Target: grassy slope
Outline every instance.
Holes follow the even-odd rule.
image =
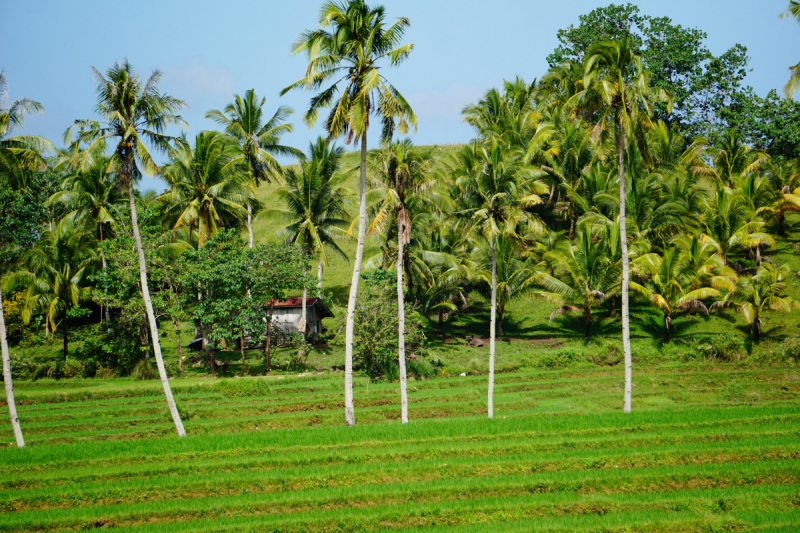
[[[302,377],[173,381],[178,404],[188,414],[186,439],[174,437],[158,383],[117,380],[42,382],[19,387],[20,414],[30,447],[0,449],[0,531],[77,530],[108,525],[132,531],[412,531],[791,531],[800,510],[799,378],[793,369],[738,370],[707,365],[673,367],[662,365],[640,369],[635,381],[635,413],[623,416],[618,372],[606,369],[511,373],[498,376],[495,420],[485,420],[485,377],[471,377],[415,381],[410,386],[411,425],[400,426],[396,385],[356,380],[356,403],[359,425],[350,429],[341,424],[341,373]],[[5,431],[1,440],[10,446],[12,433]]]

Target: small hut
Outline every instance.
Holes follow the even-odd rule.
[[[273,312],[273,327],[282,329],[285,333],[302,333],[301,325],[303,297],[295,297],[275,302]],[[322,319],[333,317],[333,314],[318,297],[308,297],[306,301],[306,311],[307,315],[305,331],[306,335],[314,339],[323,333]]]

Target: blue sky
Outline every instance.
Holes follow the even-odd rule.
[[[4,3],[0,20],[0,68],[5,68],[12,99],[26,96],[43,103],[47,112],[29,119],[23,132],[47,136],[59,144],[63,131],[77,118],[94,118],[95,88],[90,67],[103,71],[125,56],[145,77],[156,67],[164,72],[161,90],[185,100],[191,107],[182,113],[189,124],[189,137],[215,125],[202,117],[208,109],[225,107],[235,94],[253,88],[266,99],[270,112],[282,104],[295,108],[294,131],[284,141],[305,150],[309,141],[323,132],[319,126],[310,131],[300,120],[310,95],[298,90],[279,99],[279,90],[302,76],[305,58],[290,55],[290,47],[301,31],[315,27],[321,0],[284,2],[249,0],[139,0],[132,2],[30,0]],[[416,46],[409,61],[386,74],[413,105],[419,120],[419,129],[413,140],[418,144],[444,144],[468,141],[473,132],[461,122],[460,109],[476,100],[489,88],[518,75],[530,81],[546,72],[546,56],[557,46],[556,30],[578,23],[578,16],[611,2],[594,0],[528,1],[494,0],[383,0],[390,19],[406,15],[413,22],[405,40]],[[707,46],[718,55],[738,42],[748,47],[752,71],[747,80],[762,97],[772,88],[781,88],[788,77],[788,66],[800,61],[800,25],[778,18],[788,5],[788,0],[641,0],[635,3],[643,14],[672,17],[674,23],[702,29],[708,34]],[[141,187],[162,189],[160,182],[146,177]],[[377,143],[377,130],[370,137],[370,146]]]

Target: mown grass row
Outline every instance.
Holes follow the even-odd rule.
[[[175,383],[180,406],[191,413],[188,438],[174,437],[160,398],[146,386],[109,383],[86,390],[42,383],[30,394],[20,386],[21,415],[30,436],[28,449],[0,449],[0,531],[77,531],[97,527],[113,527],[133,531],[277,531],[295,532],[406,531],[765,531],[792,531],[800,522],[800,391],[790,369],[653,368],[636,376],[636,410],[628,416],[619,412],[619,376],[615,369],[499,374],[494,421],[485,419],[484,376],[411,382],[412,423],[404,427],[396,421],[397,384],[362,381],[357,388],[358,427],[341,426],[340,376],[323,375],[281,379],[245,379]],[[93,390],[96,396],[81,400],[79,395]]]

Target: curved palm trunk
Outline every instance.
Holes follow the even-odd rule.
[[[494,367],[495,359],[495,336],[497,301],[496,284],[496,237],[492,236],[492,275],[491,298],[490,333],[490,347],[489,370],[488,395],[488,417],[493,418]]]
[[[665,342],[669,342],[670,340],[670,327],[671,319],[670,315],[666,314],[664,315],[665,335]]]
[[[6,396],[11,423],[16,441],[18,447],[23,448],[25,444],[17,413],[14,395],[11,369],[10,362],[10,354],[7,342],[2,299],[2,295],[0,292],[0,349],[2,352],[3,374]]]
[[[353,397],[353,352],[355,307],[358,293],[358,287],[363,257],[366,227],[366,170],[367,140],[366,131],[362,134],[361,143],[361,152],[359,188],[359,217],[358,236],[354,268],[351,283],[346,321],[345,384],[345,418],[346,424],[351,426],[356,424]]]
[[[401,417],[403,425],[408,423],[408,407],[407,384],[406,365],[405,342],[404,336],[405,326],[404,304],[403,281],[404,270],[403,267],[403,254],[405,233],[401,207],[401,216],[398,220],[398,250],[396,266],[397,270],[398,339],[398,356],[400,380],[401,398]]]
[[[622,263],[622,286],[621,290],[622,310],[622,329],[625,372],[624,407],[625,414],[631,412],[632,381],[632,357],[630,341],[629,310],[629,281],[630,277],[626,223],[626,207],[624,153],[625,145],[625,133],[624,129],[620,123],[618,144],[620,173],[620,224]]]
[[[141,288],[151,333],[152,343],[159,373],[170,414],[175,425],[178,435],[182,437],[186,435],[185,431],[172,394],[162,356],[159,339],[157,325],[149,291],[145,258],[138,226],[138,220],[132,184],[128,183],[128,190],[132,224],[138,257]]]

